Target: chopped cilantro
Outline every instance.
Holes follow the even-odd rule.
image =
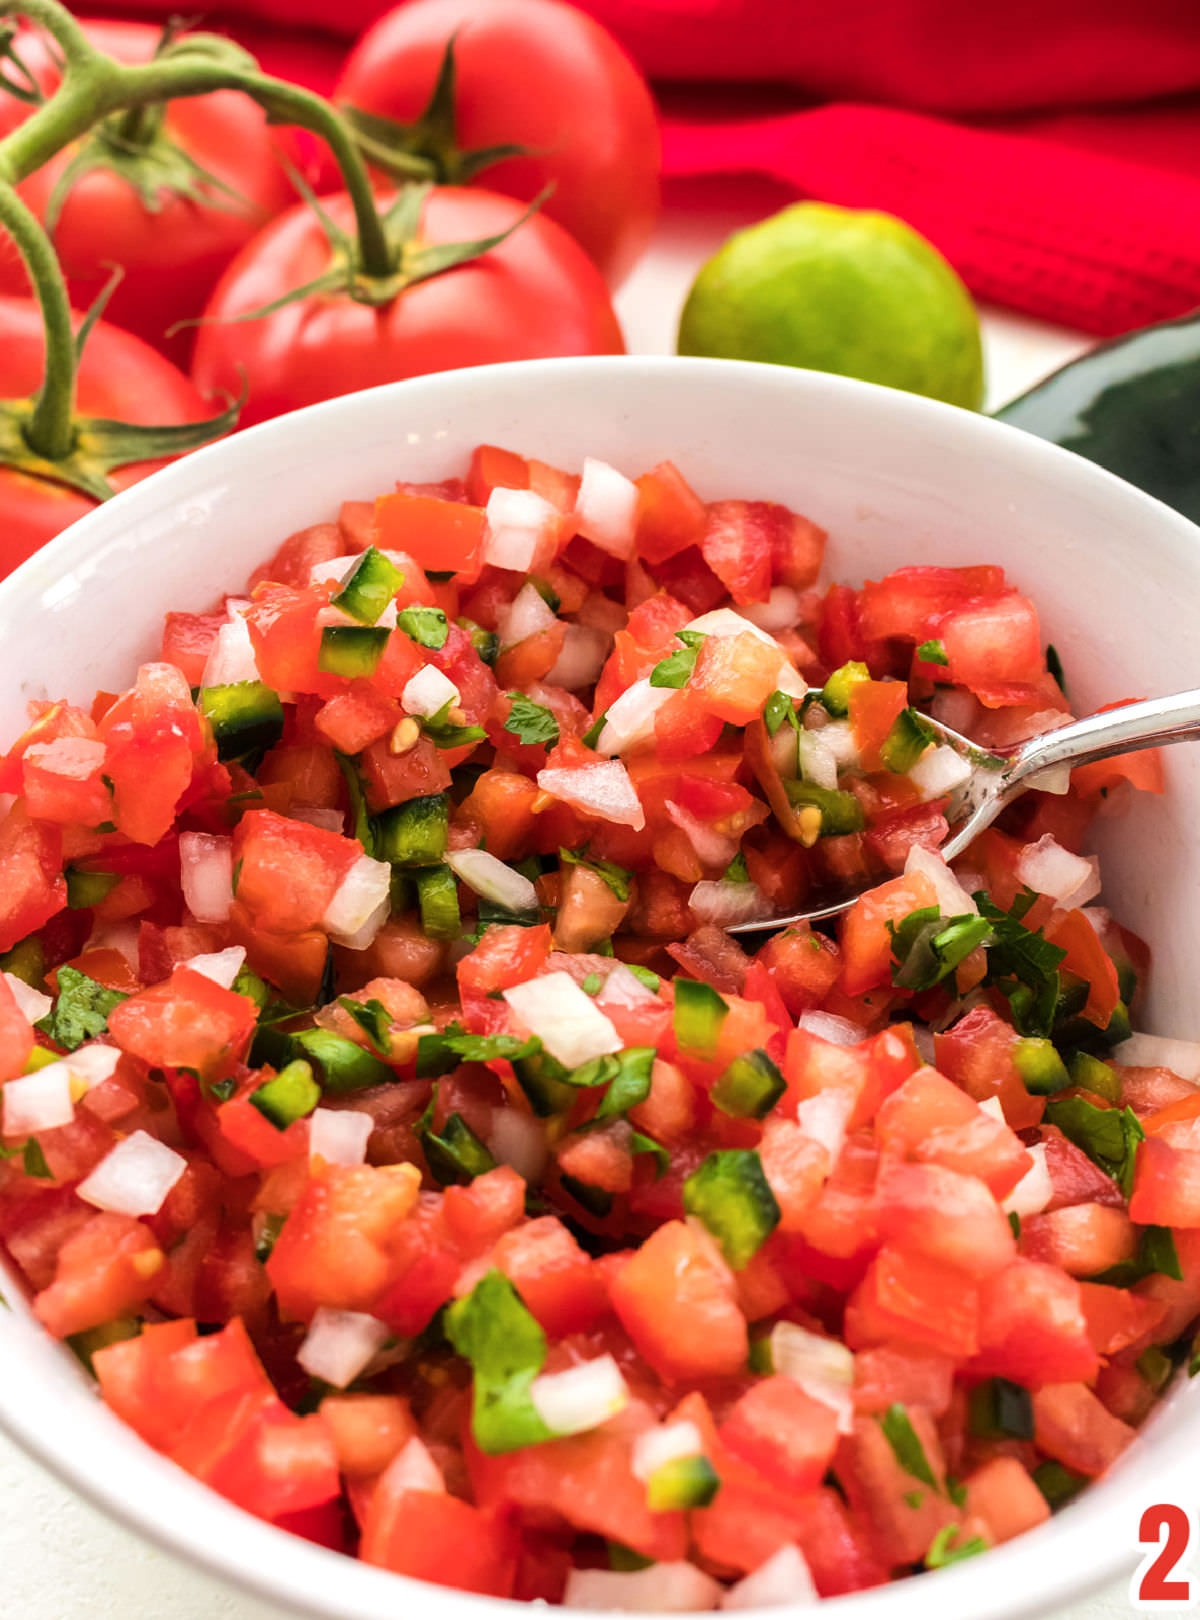
[[[525,1039],[506,1033],[488,1035],[470,1034],[453,1022],[445,1030],[420,1036],[418,1040],[416,1063],[417,1078],[432,1078],[448,1072],[465,1062],[486,1062],[498,1060],[517,1061],[541,1053],[542,1044],[536,1036]]]
[[[723,881],[734,883],[747,883],[751,881],[744,853],[740,849],[729,864],[722,876]]]
[[[515,736],[521,744],[536,745],[551,747],[559,741],[560,732],[558,722],[550,709],[534,702],[519,692],[514,691],[508,694],[512,702],[511,710],[504,723],[504,730]]]
[[[922,662],[944,666],[948,665],[949,660],[942,642],[937,639],[931,639],[922,643],[917,649],[916,657]]]
[[[1046,648],[1046,668],[1062,692],[1066,695],[1066,685],[1063,667],[1059,653],[1053,644],[1048,644]]]
[[[925,1557],[926,1567],[931,1570],[945,1567],[988,1550],[988,1543],[979,1535],[960,1541],[960,1527],[956,1525],[945,1525],[937,1533]]]
[[[344,995],[339,1000],[339,1004],[365,1033],[373,1048],[380,1055],[386,1057],[391,1053],[390,1029],[391,1019],[387,1010],[379,1000],[372,998],[364,1004]]]
[[[649,677],[650,687],[678,689],[686,685],[693,672],[698,655],[698,648],[686,646],[675,650],[660,661],[652,670]]]
[[[936,905],[911,912],[897,924],[889,919],[886,924],[892,941],[892,982],[899,988],[915,991],[927,990],[949,975],[977,946],[986,942],[992,931],[992,924],[985,918],[967,914],[945,920]]]
[[[435,715],[421,721],[422,730],[439,749],[450,749],[474,744],[483,740],[486,736],[485,728],[477,725],[458,725],[449,720],[449,711],[454,706],[453,700],[449,700]]]
[[[801,728],[794,701],[791,696],[778,689],[768,697],[763,710],[763,718],[768,734],[773,737],[785,723],[790,724],[798,734]]]
[[[644,966],[634,963],[625,963],[628,968],[645,988],[656,994],[660,987],[661,981],[660,976]]]
[[[43,1151],[36,1137],[30,1137],[23,1146],[23,1169],[26,1176],[43,1179],[53,1179],[53,1175],[48,1165]]]
[[[87,1040],[103,1034],[107,1028],[108,1015],[128,997],[120,992],[109,989],[75,968],[63,964],[58,970],[58,993],[52,1010],[34,1026],[58,1046],[73,1052]]]
[[[1126,1198],[1131,1195],[1137,1146],[1144,1138],[1144,1132],[1136,1114],[1128,1107],[1121,1109],[1096,1107],[1081,1096],[1060,1098],[1051,1098],[1046,1107],[1045,1120],[1055,1126],[1096,1164],[1117,1182]]]
[[[530,1395],[531,1385],[542,1369],[548,1352],[545,1334],[508,1278],[495,1268],[485,1274],[468,1296],[453,1303],[445,1312],[445,1331],[454,1349],[471,1363],[474,1374],[472,1432],[476,1443],[485,1454],[500,1454],[553,1438],[552,1433],[536,1411]]]
[[[560,846],[559,855],[561,862],[588,867],[604,880],[618,900],[624,903],[630,901],[632,872],[612,862],[587,856],[586,847],[581,850],[571,850]]]
[[[596,718],[581,739],[586,747],[595,750],[602,732],[607,722],[607,710]]]
[[[939,1486],[922,1444],[913,1427],[905,1406],[896,1401],[879,1418],[880,1427],[900,1467],[909,1475],[938,1492]]]
[[[988,969],[986,983],[998,989],[1009,1002],[1015,1027],[1022,1036],[1047,1036],[1051,1034],[1060,992],[1060,965],[1067,952],[1046,940],[1042,929],[1029,930],[1022,920],[1037,897],[1032,890],[1025,889],[1008,912],[996,906],[983,891],[973,896],[981,914],[992,924],[992,937],[988,945]]]

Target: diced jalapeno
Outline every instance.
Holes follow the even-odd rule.
[[[927,720],[916,710],[910,706],[901,711],[880,748],[880,757],[887,770],[900,774],[908,773],[936,739],[936,733]]]
[[[1034,1417],[1032,1399],[1028,1390],[1023,1386],[1000,1377],[983,1380],[971,1390],[968,1400],[968,1426],[971,1434],[981,1438],[992,1439],[1012,1438],[1030,1441],[1034,1435]]]
[[[87,909],[99,904],[121,880],[119,874],[108,872],[90,871],[68,868],[65,873],[67,890],[67,904],[70,909]]]
[[[759,1154],[756,1150],[735,1149],[712,1152],[684,1183],[683,1200],[686,1213],[696,1216],[717,1240],[729,1265],[736,1270],[744,1267],[779,1223],[780,1209],[765,1176]]]
[[[375,821],[377,858],[388,861],[395,865],[425,867],[439,864],[446,852],[449,820],[449,800],[446,792],[409,800],[384,812]]]
[[[422,1133],[421,1142],[430,1173],[441,1185],[464,1184],[496,1167],[496,1161],[487,1147],[475,1134],[458,1113],[451,1113],[439,1134],[429,1130]]]
[[[327,626],[322,631],[317,667],[322,671],[348,678],[367,677],[374,673],[382,657],[391,633],[389,629],[370,626]]]
[[[472,646],[482,661],[490,666],[494,665],[499,655],[499,635],[494,631],[489,631],[468,618],[460,618],[455,621],[469,635]]]
[[[765,1051],[756,1049],[736,1057],[711,1090],[711,1099],[715,1106],[731,1116],[761,1118],[766,1116],[786,1090],[786,1084],[778,1068]]]
[[[314,1028],[296,1033],[291,1038],[297,1056],[301,1056],[309,1062],[320,1079],[323,1090],[332,1093],[345,1093],[389,1082],[395,1079],[393,1071],[376,1057],[350,1040],[322,1028]]]
[[[298,1120],[311,1114],[320,1102],[322,1093],[314,1077],[311,1065],[305,1060],[293,1060],[275,1076],[258,1087],[250,1094],[249,1101],[281,1132]]]
[[[865,826],[865,816],[862,806],[853,793],[838,789],[825,789],[805,780],[789,780],[785,784],[788,799],[795,807],[814,806],[821,812],[820,836],[840,836],[863,830]]]
[[[1022,1082],[1029,1093],[1036,1095],[1050,1095],[1062,1090],[1071,1084],[1071,1077],[1063,1060],[1050,1040],[1040,1037],[1027,1037],[1019,1040],[1013,1050],[1013,1059]]]
[[[829,714],[836,717],[845,717],[849,711],[849,694],[852,686],[871,679],[866,663],[851,661],[842,665],[829,676],[821,692],[821,701]]]
[[[647,1507],[653,1512],[666,1512],[705,1507],[711,1503],[720,1486],[721,1480],[709,1459],[703,1455],[674,1458],[664,1463],[651,1474],[646,1482]]]
[[[1111,1065],[1089,1053],[1078,1051],[1072,1055],[1068,1065],[1070,1083],[1114,1103],[1119,1103],[1121,1099],[1121,1082]]]
[[[544,1050],[532,1055],[514,1060],[513,1066],[516,1077],[535,1114],[545,1117],[565,1112],[573,1106],[577,1095],[575,1089],[566,1083],[567,1069]]]
[[[715,1054],[722,1024],[729,1011],[728,1004],[709,984],[681,978],[675,981],[674,1020],[674,1033],[679,1047],[701,1056],[711,1057]]]
[[[359,558],[353,570],[332,599],[332,605],[365,625],[373,626],[403,583],[404,577],[400,570],[372,545]]]
[[[1056,1461],[1046,1461],[1033,1470],[1032,1479],[1053,1511],[1057,1511],[1075,1497],[1088,1483],[1087,1477],[1074,1472]]]
[[[242,682],[205,688],[200,692],[199,707],[211,724],[220,761],[237,760],[274,746],[282,738],[284,721],[283,705],[277,693],[263,682]]]
[[[446,865],[416,869],[414,873],[422,927],[427,937],[444,940],[456,939],[462,931],[457,882],[453,872]]]

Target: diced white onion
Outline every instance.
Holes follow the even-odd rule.
[[[231,837],[196,832],[184,832],[178,838],[183,896],[188,909],[196,920],[208,923],[219,923],[228,920],[233,902],[233,850]]]
[[[742,923],[766,920],[774,914],[774,908],[757,884],[752,882],[716,881],[703,880],[695,884],[690,894],[688,904],[693,914],[699,921],[723,928]]]
[[[849,1117],[853,1111],[854,1101],[849,1091],[838,1088],[829,1088],[801,1100],[796,1108],[796,1119],[805,1135],[825,1147],[830,1157],[831,1167],[837,1163],[845,1143]]]
[[[502,648],[507,648],[549,629],[557,622],[557,616],[534,585],[527,583],[519,592],[505,613],[501,614],[498,625],[499,640]]]
[[[567,623],[565,630],[563,650],[545,678],[547,683],[574,692],[593,686],[599,677],[612,642],[612,637],[608,632],[578,623]]]
[[[370,1114],[354,1110],[330,1109],[317,1107],[309,1118],[309,1159],[322,1158],[326,1163],[341,1165],[358,1165],[365,1161],[367,1147],[375,1122]]]
[[[702,820],[693,813],[673,800],[666,800],[664,807],[672,822],[686,834],[699,861],[705,866],[724,868],[730,864],[738,850],[738,839],[731,834],[718,831],[715,826]]]
[[[921,1024],[915,1024],[912,1028],[912,1036],[914,1044],[920,1056],[925,1064],[932,1066],[935,1060],[935,1042],[933,1030]]]
[[[683,1420],[650,1429],[640,1434],[634,1444],[632,1455],[632,1470],[639,1479],[646,1481],[663,1465],[681,1458],[695,1457],[704,1454],[704,1440],[695,1422]]]
[[[334,580],[343,585],[361,560],[360,554],[348,554],[311,566],[309,577],[310,585],[322,583],[329,580]]]
[[[356,950],[367,949],[390,914],[391,867],[364,854],[357,859],[336,890],[322,917],[322,926],[335,941]]]
[[[551,504],[532,490],[512,489],[498,486],[492,490],[486,506],[486,528],[483,547],[484,561],[496,567],[524,574],[530,571],[542,536],[558,527],[559,515]]]
[[[654,737],[654,719],[660,709],[675,695],[674,689],[651,686],[648,676],[637,680],[610,705],[605,724],[597,740],[596,752],[608,755],[623,754]]]
[[[143,1130],[138,1130],[118,1143],[77,1187],[78,1196],[99,1209],[134,1216],[154,1215],[159,1211],[167,1196],[187,1168],[187,1159]]]
[[[969,780],[973,769],[971,763],[949,745],[938,745],[927,750],[918,760],[908,773],[909,778],[918,789],[925,802],[954,792]]]
[[[289,819],[301,821],[341,835],[344,831],[345,820],[343,811],[319,806],[297,805],[292,804],[288,811]]]
[[[785,779],[793,779],[797,776],[799,769],[798,738],[792,727],[784,725],[777,730],[774,736],[768,738],[768,745],[772,761],[778,774]]]
[[[626,964],[618,961],[609,973],[596,999],[598,1006],[610,1005],[626,1008],[633,1008],[657,1000],[655,993],[642,983]]]
[[[261,681],[247,622],[240,614],[233,613],[218,631],[209,653],[200,683],[203,688]]]
[[[88,1090],[108,1079],[113,1075],[120,1061],[121,1054],[118,1048],[95,1042],[89,1042],[79,1047],[64,1060],[74,1080]]]
[[[780,664],[776,676],[776,688],[797,700],[801,700],[808,694],[809,686],[790,661],[785,653],[780,648]]]
[[[9,1137],[25,1136],[71,1123],[74,1116],[71,1073],[65,1062],[56,1061],[28,1075],[8,1080],[0,1091],[0,1134]]]
[[[524,1027],[542,1040],[547,1051],[570,1069],[595,1058],[622,1050],[623,1044],[613,1024],[594,1002],[566,972],[557,971],[503,991],[503,998]]]
[[[514,1169],[528,1185],[536,1185],[540,1180],[548,1159],[548,1150],[545,1128],[541,1121],[514,1108],[498,1108],[494,1112],[487,1145],[497,1161]]]
[[[1023,1218],[1041,1213],[1051,1201],[1054,1195],[1054,1187],[1046,1161],[1045,1144],[1038,1143],[1028,1149],[1034,1163],[1002,1203],[1005,1213],[1014,1213]]]
[[[533,882],[488,852],[475,847],[447,853],[445,860],[457,877],[479,896],[514,913],[530,912],[538,907],[538,896]]]
[[[812,730],[804,729],[800,732],[798,753],[800,770],[804,779],[823,789],[834,790],[838,784],[838,761],[825,736],[825,730]]]
[[[857,1024],[840,1016],[819,1011],[810,1011],[802,1014],[798,1020],[798,1027],[832,1044],[845,1046],[857,1044],[865,1038],[865,1031]]]
[[[772,635],[732,608],[718,608],[703,614],[689,622],[686,629],[708,636],[726,638],[746,633],[753,635],[763,642],[778,648],[779,644]]]
[[[15,974],[6,971],[3,976],[9,987],[19,1009],[30,1023],[35,1023],[49,1014],[53,1007],[53,998],[37,990]]]
[[[111,949],[120,953],[136,974],[140,967],[139,925],[135,922],[119,922],[95,927],[86,944],[84,949]]]
[[[772,588],[765,602],[744,605],[741,613],[757,627],[772,634],[778,631],[794,627],[798,622],[800,607],[800,594],[794,588],[780,584]]]
[[[231,988],[245,961],[246,951],[241,946],[227,948],[217,952],[196,955],[182,964],[226,989]]]
[[[1041,894],[1051,896],[1064,910],[1084,906],[1100,892],[1101,883],[1097,858],[1076,855],[1059,844],[1051,834],[1044,834],[1037,842],[1024,847],[1017,862],[1016,875],[1019,881]]]
[[[461,699],[458,687],[435,665],[427,664],[409,679],[402,692],[402,704],[407,713],[427,718],[435,716],[448,704],[458,704]]]
[[[391,1334],[388,1325],[371,1315],[319,1306],[314,1315],[307,1334],[296,1354],[297,1361],[311,1376],[339,1389],[345,1389],[368,1365]]]
[[[590,816],[640,830],[645,827],[645,813],[625,766],[618,759],[572,768],[549,768],[538,772],[537,785],[545,792]]]
[[[389,1487],[398,1490],[422,1491],[437,1494],[445,1494],[445,1482],[441,1471],[422,1440],[415,1435],[404,1446],[387,1470]]]
[[[754,1571],[736,1583],[723,1594],[720,1605],[724,1610],[737,1610],[819,1603],[819,1595],[808,1564],[802,1553],[795,1544],[787,1544],[779,1549]]]
[[[1028,787],[1044,792],[1061,796],[1069,792],[1071,783],[1071,765],[1064,763],[1047,768],[1030,776],[1027,782]]]
[[[776,1324],[769,1335],[771,1360],[775,1373],[791,1379],[813,1399],[827,1406],[836,1413],[838,1432],[844,1434],[852,1432],[855,1411],[852,1390],[855,1373],[854,1353],[838,1340],[816,1334],[794,1323],[784,1321]]]
[[[585,459],[575,506],[575,519],[580,533],[599,548],[622,560],[629,558],[633,550],[637,521],[639,495],[636,485],[610,465],[590,456]]]
[[[715,1609],[723,1594],[723,1589],[714,1578],[688,1562],[657,1562],[643,1569],[628,1572],[599,1569],[572,1569],[568,1575],[563,1600],[564,1607],[602,1611],[633,1611],[643,1613],[682,1613]]]
[[[555,1374],[541,1374],[530,1385],[530,1399],[542,1420],[555,1435],[576,1434],[596,1428],[621,1411],[629,1401],[628,1387],[612,1355],[606,1354]]]
[[[819,734],[826,747],[832,752],[839,769],[845,769],[857,765],[859,757],[857,742],[853,728],[848,720],[833,720],[820,729]]]
[[[1136,1033],[1113,1049],[1113,1055],[1119,1064],[1137,1067],[1164,1067],[1184,1080],[1200,1082],[1200,1043],[1140,1033]]]
[[[1003,1125],[1007,1124],[1002,1105],[997,1096],[991,1096],[978,1103],[979,1110]]]
[[[972,897],[963,887],[937,851],[918,845],[912,845],[909,849],[904,870],[906,875],[915,872],[926,876],[934,888],[940,913],[947,918],[978,914],[978,908]]]

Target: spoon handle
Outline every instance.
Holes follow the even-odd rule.
[[[1061,764],[1080,765],[1159,744],[1200,738],[1200,691],[1194,690],[1164,697],[1140,701],[1082,719],[1031,739],[1016,754],[1008,771],[1006,786],[1012,787],[1047,768]]]

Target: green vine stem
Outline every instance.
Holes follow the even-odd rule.
[[[73,16],[56,0],[0,0],[0,18],[23,16],[46,30],[55,40],[63,56],[64,72],[59,90],[0,142],[0,183],[17,184],[108,115],[170,100],[229,90],[243,91],[262,107],[271,121],[302,127],[326,141],[338,165],[355,213],[360,271],[368,276],[386,277],[394,268],[366,168],[344,123],[334,109],[319,96],[259,72],[252,59],[228,41],[209,35],[185,36],[149,63],[124,66],[95,49]],[[414,170],[426,174],[429,165],[414,165]]]
[[[41,308],[45,333],[45,365],[43,382],[23,434],[31,450],[48,461],[60,461],[69,455],[74,446],[74,420],[77,360],[68,293],[57,258],[45,231],[11,185],[0,182],[0,226],[12,237],[25,264]]]

